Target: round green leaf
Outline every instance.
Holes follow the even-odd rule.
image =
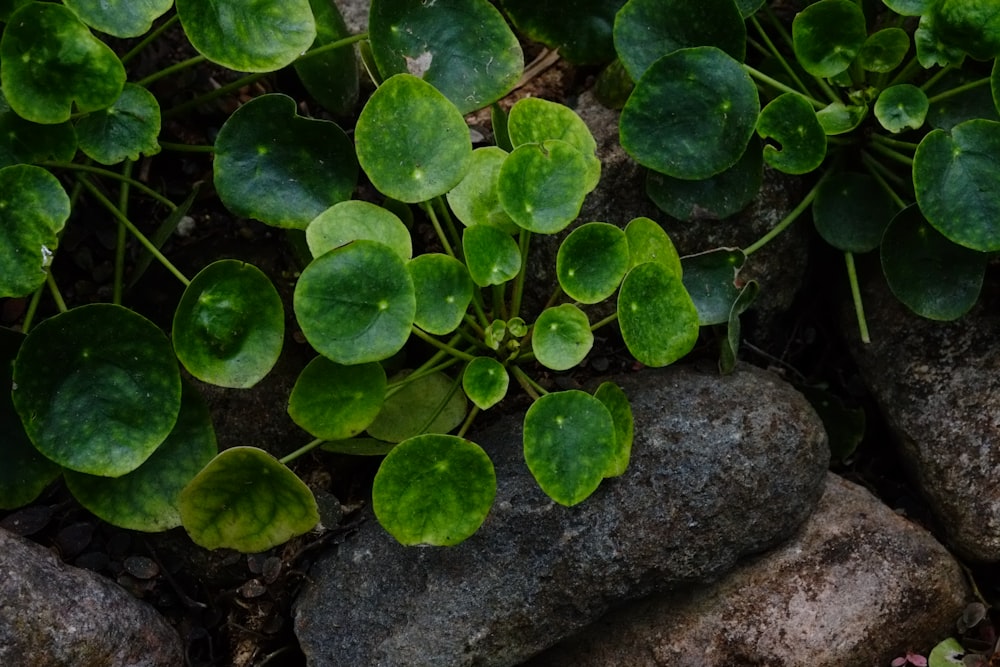
[[[560,140],[548,140],[541,144],[523,144],[515,148],[501,166],[498,184],[499,199],[504,209],[518,226],[536,233],[553,234],[562,230],[578,216],[584,200],[593,183],[592,164],[572,145]]]
[[[986,120],[971,120],[955,126],[950,133],[937,129],[925,136],[916,150],[913,167],[913,178],[917,201],[923,214],[936,229],[954,242],[974,250],[989,252],[1000,250],[1000,190],[996,186],[1000,173],[1000,123]]]
[[[760,106],[756,87],[741,64],[714,46],[680,50],[656,60],[640,79],[622,112],[620,120],[620,135],[622,146],[640,164],[673,177],[692,180],[704,179],[726,170],[741,158],[755,129]]]
[[[683,258],[684,274],[683,283],[697,309],[699,325],[704,326],[728,323],[733,306],[739,297],[742,287],[737,283],[739,274],[746,260],[746,256],[741,249],[727,248],[719,248]]]
[[[214,180],[217,191],[224,204],[235,214],[259,220],[273,226],[304,229],[314,218],[335,203],[349,199],[357,181],[357,164],[350,139],[335,123],[299,117],[293,98],[278,94],[269,94],[255,98],[238,109],[221,128],[215,143]]]
[[[612,30],[616,13],[626,0],[581,0],[573,4],[573,11],[566,11],[566,6],[557,2],[541,3],[532,0],[503,0],[501,4],[519,32],[558,51],[562,57],[575,64],[599,64],[607,62],[615,58]]]
[[[615,455],[612,460],[611,465],[605,473],[605,477],[613,477],[622,475],[627,468],[634,436],[634,419],[629,401],[623,390],[613,382],[604,382],[599,386],[594,395],[608,410],[612,418],[615,430]]]
[[[949,241],[929,224],[915,205],[902,210],[889,224],[881,245],[881,262],[889,287],[898,299],[917,314],[931,319],[947,321],[959,318],[971,309],[978,299],[989,260],[989,255],[966,248]]]
[[[584,312],[571,303],[545,309],[538,318],[534,326],[532,342],[532,348],[539,363],[548,368],[559,371],[566,370],[579,364],[591,350],[594,340],[589,320]]]
[[[514,278],[521,269],[521,256],[517,244],[511,236],[498,228],[482,225],[476,225],[463,230],[463,250],[468,270],[473,282],[478,286],[500,285]]]
[[[316,37],[316,26],[308,0],[215,0],[211,2],[200,0],[176,0],[176,11],[186,35],[195,49],[209,60],[230,69],[246,72],[268,72],[280,69],[291,63],[310,47]]]
[[[236,447],[220,452],[183,490],[178,501],[182,524],[194,542],[207,549],[229,548],[246,553],[266,551],[310,530],[319,522],[318,508],[312,492],[294,473],[265,451],[252,447]]]
[[[865,253],[878,247],[886,226],[895,213],[895,206],[885,191],[871,175],[849,172],[836,172],[821,184],[812,206],[813,218],[816,229],[826,242],[839,249],[855,253]]]
[[[416,289],[416,305],[415,324],[428,333],[439,335],[452,333],[462,322],[473,297],[473,284],[466,266],[456,259],[447,255],[433,253],[421,255],[408,263],[407,267]]]
[[[506,396],[509,385],[509,374],[500,362],[490,357],[476,357],[467,365],[462,378],[463,388],[469,399],[481,410],[486,410],[500,402]]]
[[[414,286],[403,260],[389,247],[373,241],[359,240],[318,257],[307,266],[298,280],[294,294],[294,310],[305,337],[320,354],[341,364],[350,365],[389,358],[401,349],[409,337],[416,310]]]
[[[485,519],[495,499],[496,481],[494,467],[487,454],[476,443],[454,436],[430,434],[417,436],[400,444],[387,455],[373,481],[372,494],[373,510],[380,523],[396,540],[405,545],[451,546],[462,542],[477,531]]]
[[[619,291],[618,304],[619,321],[624,342],[635,358],[646,366],[657,367],[668,365],[684,356],[695,346],[699,331],[699,313],[680,277],[659,263],[649,262],[634,267],[626,276]]]
[[[95,37],[71,10],[59,4],[33,2],[21,8],[10,17],[0,40],[0,57],[4,66],[0,69],[0,84],[11,107],[22,117],[33,122],[49,124],[61,123],[69,119],[73,111],[88,112],[110,106],[120,95],[126,77],[123,65],[111,49]]]
[[[629,243],[624,232],[616,226],[600,222],[593,222],[582,225],[570,233],[559,247],[556,264],[557,278],[564,292],[576,301],[586,304],[597,303],[612,295],[630,267]]]
[[[407,260],[412,256],[412,244],[410,232],[398,217],[389,210],[365,201],[352,200],[337,203],[317,216],[306,228],[306,240],[311,253],[314,258],[336,248],[357,240],[369,240],[385,244],[394,250],[402,259]]]
[[[269,279],[257,267],[235,260],[220,260],[203,269],[186,288],[174,314],[172,333],[177,357],[189,372],[200,380],[223,387],[247,388],[256,384],[271,370],[281,353],[284,333],[284,313],[280,297]]]
[[[294,67],[306,90],[328,111],[338,117],[351,115],[359,96],[359,68],[354,47],[340,48],[303,60],[295,60]],[[312,47],[314,49],[352,36],[334,0],[309,0],[316,24],[317,35]]]
[[[542,490],[555,501],[566,506],[576,505],[592,494],[610,470],[614,468],[616,456],[616,433],[614,421],[607,407],[598,399],[582,391],[572,390],[546,394],[534,402],[525,415],[523,430],[525,461]]]
[[[710,46],[719,48],[740,63],[745,59],[746,29],[742,14],[733,0],[706,0],[695,3],[688,0],[630,0],[617,14],[614,26],[614,42],[619,56],[632,79],[638,81],[650,65],[661,56],[690,47]]]
[[[469,130],[459,110],[431,85],[410,74],[399,74],[386,80],[370,98],[358,120],[355,132],[358,158],[362,167],[377,189],[390,197],[408,203],[425,201],[445,193],[461,181],[467,170],[472,151]]]
[[[185,384],[183,388],[180,412],[176,423],[167,438],[140,467],[125,475],[112,479],[66,470],[65,477],[67,487],[81,504],[100,518],[119,527],[148,532],[164,531],[182,525],[177,503],[181,491],[217,453],[216,439],[207,405],[197,391]]]
[[[327,440],[342,440],[350,438],[364,431],[374,420],[382,408],[385,397],[387,383],[385,373],[381,365],[376,362],[347,366],[334,363],[323,357],[317,357],[310,362],[300,374],[291,392],[287,411],[295,423],[315,437]]]
[[[925,13],[933,0],[883,0],[885,5],[897,13],[904,16],[919,16]]]
[[[181,382],[176,360],[167,337],[153,324],[136,313],[116,305],[94,304],[71,309],[37,325],[25,340],[15,362],[13,402],[29,437],[41,453],[70,470],[114,478],[132,471],[144,462],[170,433],[176,421],[181,401]]]
[[[426,433],[447,433],[461,424],[467,413],[467,402],[458,382],[442,373],[436,373],[419,377],[404,384],[387,398],[379,415],[369,427],[367,432],[374,438],[389,442],[401,442],[409,438]],[[394,383],[405,378],[404,374],[394,379]]]
[[[632,220],[626,225],[625,232],[630,255],[629,269],[646,262],[654,262],[662,264],[667,270],[678,276],[682,275],[681,261],[675,246],[667,234],[659,224],[647,217],[639,217]]]
[[[902,29],[893,27],[880,30],[868,36],[858,55],[858,61],[865,70],[880,73],[891,72],[902,63],[910,47],[909,35]]]
[[[516,233],[519,229],[500,204],[498,189],[498,181],[501,167],[508,154],[504,149],[494,146],[475,149],[472,153],[468,171],[460,183],[447,193],[447,200],[457,218],[466,226],[487,225],[497,227],[508,233]]]
[[[937,65],[944,67],[961,65],[965,57],[965,53],[960,47],[943,40],[935,28],[933,19],[931,14],[923,14],[921,18],[917,29],[914,34],[914,40],[918,61],[927,70]]]
[[[109,165],[116,164],[126,159],[138,160],[141,153],[151,157],[161,150],[157,140],[160,130],[160,109],[156,98],[146,89],[134,84],[126,83],[119,98],[110,107],[92,112],[78,121],[76,128],[80,149],[89,157],[102,164]]]
[[[963,659],[967,652],[960,642],[952,637],[950,637],[936,644],[928,656],[928,667],[947,667],[950,665],[965,665],[967,664]]]
[[[875,103],[874,112],[881,125],[890,132],[897,133],[910,129],[919,129],[924,123],[929,107],[928,99],[925,93],[919,88],[910,84],[901,84],[883,90]]]
[[[534,97],[527,97],[520,100],[511,108],[508,120],[508,132],[513,148],[528,143],[544,144],[548,140],[559,140],[564,141],[580,151],[589,164],[590,178],[586,188],[588,192],[595,188],[600,178],[601,163],[595,154],[597,145],[588,127],[578,115],[566,106]]]
[[[42,168],[29,165],[14,165],[0,169],[0,267],[0,297],[19,296],[31,293],[43,284],[62,229],[70,214],[70,200],[57,179],[50,173]]]
[[[1000,55],[1000,9],[993,0],[938,0],[930,6],[930,13],[935,31],[944,42],[960,48],[977,60],[988,60]]]
[[[71,122],[56,124],[40,124],[25,120],[12,111],[0,89],[0,168],[17,164],[32,164],[49,160],[65,162],[71,161],[77,152],[77,141],[75,129]]]
[[[484,0],[456,0],[416,3],[411,0],[376,0],[372,4],[369,16],[369,31],[373,56],[383,78],[403,73],[420,77],[441,92],[464,114],[482,108],[503,97],[511,90],[521,76],[523,68],[523,56],[519,42],[497,9]]]
[[[868,110],[867,106],[846,105],[839,102],[835,102],[816,112],[816,116],[827,135],[837,135],[849,132],[857,128],[866,117]]]
[[[792,32],[794,51],[799,63],[808,73],[821,78],[833,77],[847,69],[861,50],[867,38],[867,31],[865,17],[859,5],[851,0],[820,0],[799,13],[793,21]]]
[[[977,119],[1000,121],[1000,117],[993,94],[985,85],[965,85],[983,81],[981,74],[974,71],[951,70],[936,80],[935,84],[924,92],[932,98],[937,98],[931,105],[927,115],[927,123],[934,128],[949,131],[957,125],[968,120]],[[939,93],[949,93],[942,97]]]
[[[760,113],[757,124],[757,132],[764,139],[774,138],[780,145],[780,149],[771,144],[765,145],[763,149],[763,159],[768,165],[785,173],[797,175],[811,172],[821,165],[826,155],[827,144],[825,131],[820,123],[812,106],[804,97],[796,93],[785,93],[771,101]]]
[[[64,0],[64,4],[76,13],[82,21],[97,31],[118,37],[125,38],[141,36],[151,29],[153,21],[168,11],[173,4],[172,0]]]

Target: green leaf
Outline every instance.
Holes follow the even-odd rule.
[[[539,363],[548,368],[559,371],[567,370],[579,364],[591,350],[594,340],[587,315],[575,305],[564,304],[545,309],[538,318],[533,328],[532,348]]]
[[[112,105],[121,93],[126,76],[123,65],[111,49],[95,37],[70,9],[58,4],[33,2],[21,8],[10,17],[0,40],[0,57],[4,66],[0,69],[0,84],[11,107],[24,119],[38,123],[55,124],[68,120],[73,111],[88,112]]]
[[[634,435],[634,420],[630,404],[626,395],[620,387],[612,382],[604,382],[599,386],[594,395],[608,410],[613,422],[615,430],[615,454],[611,462],[609,469],[605,471],[604,477],[615,477],[625,473],[629,462]]]
[[[867,106],[846,105],[840,102],[834,102],[816,113],[817,118],[827,135],[837,135],[849,132],[857,128],[866,117],[868,110]]]
[[[741,65],[724,52],[712,46],[680,50],[656,60],[639,80],[620,117],[620,135],[622,146],[640,164],[673,177],[692,180],[704,179],[731,168],[742,156],[755,129],[760,107],[756,86]]]
[[[810,75],[823,78],[833,77],[847,69],[861,50],[867,40],[867,31],[865,17],[859,5],[851,0],[819,0],[795,16],[792,27],[793,47],[799,63]]]
[[[111,304],[91,304],[56,315],[36,326],[25,340],[15,362],[13,402],[29,437],[41,453],[67,469],[114,478],[132,471],[144,462],[172,431],[180,408],[181,384],[177,363],[168,339],[154,324],[130,310]]]
[[[454,436],[432,434],[416,436],[400,444],[387,455],[373,481],[372,492],[373,510],[380,523],[396,540],[405,545],[451,546],[460,543],[476,532],[485,520],[496,494],[496,479],[493,465],[486,453],[473,442]]]
[[[145,89],[134,84],[126,83],[119,98],[110,107],[90,113],[77,122],[76,129],[80,149],[89,157],[102,164],[109,165],[116,164],[126,159],[138,160],[141,153],[151,157],[161,150],[157,140],[160,130],[160,109],[156,98]]]
[[[462,383],[463,389],[470,400],[481,410],[486,410],[500,402],[506,396],[509,385],[509,374],[500,362],[490,357],[476,357],[467,365],[463,374]]]
[[[330,113],[338,117],[350,116],[359,98],[359,68],[354,45],[335,49],[324,54],[294,61],[295,71],[306,90]],[[312,49],[327,45],[352,36],[334,0],[309,0],[316,25],[317,34]]]
[[[397,443],[389,443],[371,438],[361,437],[343,440],[324,442],[320,447],[322,450],[334,453],[356,456],[383,456],[397,446]]]
[[[874,112],[881,125],[890,132],[897,133],[910,129],[916,130],[923,126],[929,107],[927,95],[919,88],[910,84],[900,84],[883,90],[875,103]]]
[[[635,85],[620,59],[616,58],[599,73],[592,89],[595,97],[602,105],[611,109],[619,110],[623,108]]]
[[[316,217],[333,204],[349,199],[357,181],[357,163],[350,139],[335,123],[299,117],[293,98],[278,94],[267,94],[251,100],[233,113],[220,130],[215,143],[214,180],[219,196],[228,209],[238,215],[259,220],[273,226],[303,229]]]
[[[394,384],[400,381],[406,382],[387,398],[379,415],[369,427],[368,432],[372,437],[389,442],[401,442],[409,438],[426,433],[447,433],[461,424],[467,413],[467,403],[459,382],[440,372],[408,380],[404,373],[392,379]]]
[[[600,302],[613,294],[630,267],[629,243],[624,231],[610,224],[599,222],[585,223],[572,231],[560,245],[556,260],[556,272],[559,283],[565,293],[579,303],[590,304]]]
[[[306,228],[306,240],[311,253],[314,258],[334,249],[356,240],[367,240],[379,242],[392,248],[402,259],[407,260],[412,256],[412,243],[409,230],[395,214],[388,210],[365,201],[353,200],[338,203],[324,211],[311,221]]]
[[[557,140],[564,141],[580,151],[588,164],[590,178],[585,189],[589,192],[595,188],[600,178],[601,163],[596,154],[597,144],[588,127],[578,115],[566,106],[534,97],[527,97],[520,100],[511,108],[508,121],[508,132],[513,147],[531,143],[543,144],[549,140]]]
[[[682,261],[684,268],[684,285],[697,309],[699,324],[703,326],[720,324],[729,322],[733,305],[737,300],[743,287],[738,277],[747,258],[742,250],[733,248],[718,248],[686,257]]]
[[[72,10],[85,23],[95,30],[117,37],[125,38],[141,36],[151,29],[153,21],[168,11],[173,4],[172,0],[64,0],[64,4]]]
[[[934,25],[932,15],[924,14],[921,18],[917,29],[914,34],[914,39],[918,61],[924,69],[930,69],[937,65],[942,67],[955,66],[960,66],[965,59],[965,52],[960,48],[942,40]]]
[[[929,224],[915,205],[906,208],[894,217],[886,230],[881,247],[881,263],[887,282],[894,295],[909,308],[921,316],[936,320],[949,321],[963,316],[978,300],[989,258],[987,254],[967,249],[948,240]]]
[[[542,490],[555,501],[566,506],[576,505],[591,495],[616,464],[617,455],[615,423],[607,407],[598,399],[582,391],[571,390],[545,394],[533,403],[525,415],[523,431],[525,461]]]
[[[868,36],[858,55],[858,61],[865,70],[878,73],[887,73],[897,68],[903,61],[910,48],[910,42],[908,34],[902,29],[893,27],[880,30]]]
[[[29,4],[35,0],[0,0],[0,21],[7,22],[14,11],[27,4]]]
[[[151,532],[164,531],[181,525],[178,501],[181,491],[217,453],[216,439],[207,405],[195,389],[185,383],[183,387],[180,411],[176,423],[167,438],[140,467],[125,475],[112,479],[66,470],[65,477],[67,486],[76,499],[91,512],[111,524],[132,530]]]
[[[230,69],[245,72],[269,72],[288,66],[312,45],[317,33],[309,0],[214,0],[208,3],[201,0],[176,0],[176,11],[187,37],[196,50],[209,60]]]
[[[71,122],[56,124],[40,124],[25,120],[12,111],[0,89],[0,168],[17,164],[31,164],[50,160],[66,162],[72,160],[77,151],[77,139],[74,127]]]
[[[517,244],[510,235],[497,228],[483,225],[476,225],[463,230],[463,250],[469,273],[473,282],[482,287],[490,285],[500,285],[514,278],[520,270],[522,265],[520,252]]]
[[[746,29],[743,17],[733,0],[705,0],[694,3],[689,0],[629,0],[616,16],[614,27],[614,42],[619,56],[633,80],[638,81],[653,62],[662,56],[690,47],[716,46],[737,61],[744,61],[746,46]]]
[[[976,119],[956,125],[950,133],[936,129],[924,137],[914,154],[913,178],[917,202],[923,214],[931,224],[952,241],[971,249],[986,252],[1000,250],[1000,227],[996,224],[1000,217],[1000,190],[995,185],[1000,174],[1000,122]]]
[[[680,277],[659,263],[648,262],[634,267],[626,276],[619,291],[618,304],[619,321],[624,342],[635,358],[646,366],[658,367],[670,364],[687,354],[695,345],[699,330],[699,318],[698,311]]]
[[[0,169],[0,266],[4,267],[0,275],[0,297],[28,295],[43,284],[63,227],[70,214],[70,200],[57,179],[50,173],[42,168],[29,165],[14,165]]]
[[[177,357],[189,372],[202,381],[224,387],[249,388],[264,378],[275,364],[282,350],[284,334],[284,313],[280,297],[267,276],[254,266],[237,260],[220,260],[203,269],[186,288],[174,314],[172,336]]]
[[[956,639],[949,637],[936,645],[932,650],[928,657],[928,667],[949,667],[952,665],[966,665],[962,658],[966,653],[965,649]]]
[[[812,106],[804,97],[796,93],[785,93],[771,101],[760,113],[757,124],[757,132],[764,139],[773,138],[779,143],[780,149],[771,144],[764,145],[763,158],[768,165],[785,173],[796,175],[809,173],[821,165],[826,155],[827,144],[825,131],[820,123]]]
[[[496,227],[508,233],[515,233],[520,230],[503,208],[499,200],[498,185],[500,170],[508,154],[504,149],[494,146],[475,149],[472,153],[468,171],[460,183],[447,193],[447,200],[455,215],[465,226],[488,225]]]
[[[662,264],[668,271],[680,277],[682,273],[681,260],[673,243],[667,234],[659,224],[645,216],[632,219],[626,226],[625,231],[630,256],[629,269],[646,262],[654,262]]]
[[[897,13],[904,16],[919,16],[925,13],[928,9],[933,0],[883,0],[885,5]]]
[[[428,333],[439,335],[449,334],[457,329],[462,322],[473,297],[473,284],[466,266],[456,259],[444,254],[431,253],[418,256],[408,263],[407,267],[416,288],[416,305],[415,324]]]
[[[833,173],[819,188],[812,209],[815,226],[821,237],[829,244],[843,251],[855,253],[866,253],[878,247],[885,229],[895,212],[895,206],[885,191],[871,175],[852,172],[843,171]]]
[[[957,125],[968,120],[977,119],[1000,121],[1000,117],[992,92],[985,86],[966,86],[977,81],[982,81],[981,73],[962,70],[951,70],[937,80],[933,86],[925,92],[932,98],[937,98],[931,105],[927,115],[927,121],[933,128],[949,131]]]
[[[375,187],[392,198],[409,203],[425,201],[445,193],[459,183],[467,171],[472,152],[469,130],[459,110],[431,85],[410,74],[398,74],[387,79],[370,98],[358,120],[355,135],[359,162]]]
[[[593,183],[592,164],[572,145],[560,140],[548,140],[541,144],[534,143],[517,146],[504,162],[499,172],[498,191],[499,199],[504,209],[518,226],[536,233],[553,234],[562,230],[578,216],[584,200]]]
[[[958,47],[977,60],[988,60],[1000,55],[1000,12],[995,2],[991,0],[938,0],[929,7],[929,15],[933,21],[934,30],[945,43]]]
[[[380,74],[387,79],[393,75],[407,73],[421,78],[438,90],[464,114],[482,108],[503,97],[511,90],[521,76],[523,68],[523,56],[519,42],[497,9],[484,0],[454,0],[416,3],[409,0],[373,0],[369,17],[369,31],[372,50]]]
[[[221,452],[184,488],[179,499],[179,508],[183,526],[194,542],[207,549],[229,548],[246,553],[266,551],[312,529],[319,521],[318,509],[312,492],[294,473],[265,451],[252,447],[235,447]]]
[[[387,384],[385,372],[380,364],[376,362],[345,366],[332,362],[323,357],[317,357],[310,362],[300,374],[291,392],[288,405],[288,412],[294,422],[315,437],[327,440],[344,440],[363,432],[376,418],[384,403]]]
[[[294,308],[298,322],[306,338],[319,353],[333,361],[347,365],[383,360],[397,353],[408,340],[415,315],[416,303],[413,282],[403,260],[389,247],[373,241],[359,240],[315,258],[303,271],[294,291]]]
[[[600,64],[612,60],[615,56],[612,31],[616,13],[626,0],[582,0],[574,4],[571,12],[566,11],[566,6],[559,3],[541,3],[530,0],[504,0],[500,3],[518,31],[531,39],[558,51],[562,57],[574,64]]]
[[[991,74],[991,94],[996,110],[1000,113],[1000,59],[996,59]]]
[[[739,347],[741,340],[741,325],[739,317],[753,302],[759,292],[759,284],[755,281],[751,280],[741,289],[731,308],[727,326],[726,336],[721,340],[719,365],[720,373],[729,374],[735,369]]]

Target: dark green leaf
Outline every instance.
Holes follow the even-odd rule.
[[[506,396],[509,385],[509,374],[500,362],[490,357],[476,357],[467,365],[462,378],[463,388],[469,399],[481,410],[486,410],[500,402]]]
[[[416,289],[416,305],[415,324],[428,333],[442,335],[451,333],[461,324],[473,297],[473,283],[466,266],[456,259],[447,255],[432,253],[419,256],[408,262],[407,266]]]
[[[926,12],[933,0],[883,0],[885,5],[900,15],[909,16],[920,16]]]
[[[567,370],[579,364],[592,349],[594,338],[587,315],[575,305],[564,304],[545,309],[538,318],[533,328],[532,348],[539,363],[548,368],[559,371]]]
[[[520,252],[517,244],[510,235],[494,227],[483,225],[476,225],[463,230],[463,250],[468,270],[473,282],[480,286],[500,285],[514,278],[522,267]]]
[[[816,113],[817,118],[827,135],[837,135],[847,133],[858,127],[865,118],[868,111],[867,106],[846,105],[836,101]]]
[[[369,435],[380,440],[391,442],[400,442],[423,433],[446,433],[457,427],[467,415],[467,402],[459,382],[441,373],[435,373],[410,380],[406,379],[407,373],[393,379],[393,385],[403,379],[404,384],[388,396],[378,417],[368,428]]]
[[[786,173],[797,175],[808,173],[821,165],[825,157],[827,145],[825,132],[817,117],[812,105],[802,96],[796,93],[785,93],[774,99],[761,111],[757,124],[757,132],[764,139],[774,138],[779,144],[780,150],[770,143],[763,147],[763,160],[772,167]]]
[[[319,447],[325,451],[341,454],[361,456],[383,456],[397,446],[397,443],[390,443],[366,437],[360,437],[343,440],[325,442]]]
[[[519,31],[535,41],[540,42],[556,50],[569,61],[576,64],[599,64],[612,60],[615,56],[612,31],[616,13],[626,0],[583,0],[573,5],[573,11],[566,11],[566,6],[559,3],[540,3],[533,0],[503,0],[501,4],[509,17]]]
[[[624,341],[629,350],[637,360],[647,366],[658,367],[670,364],[687,354],[697,341],[699,329],[699,318],[698,311],[680,277],[659,263],[649,262],[634,267],[626,276],[619,291],[618,304],[619,321]]]
[[[667,234],[659,224],[648,218],[640,217],[632,220],[626,225],[625,232],[630,254],[629,268],[648,262],[654,262],[662,264],[668,271],[680,277],[682,273],[681,260],[673,243]]]
[[[883,127],[891,132],[896,133],[911,129],[915,130],[920,128],[923,124],[929,109],[929,103],[926,94],[919,88],[910,84],[900,84],[883,90],[876,102],[874,109],[875,116]]]
[[[600,178],[601,163],[595,154],[597,145],[588,127],[578,115],[566,106],[533,97],[528,97],[520,100],[511,108],[508,123],[508,133],[514,148],[529,143],[543,144],[550,140],[561,140],[578,149],[587,162],[589,169],[589,179],[586,186],[587,193],[595,188]]]
[[[468,171],[460,183],[447,193],[447,200],[457,218],[466,226],[481,225],[490,225],[509,233],[516,233],[519,229],[503,208],[499,200],[498,185],[500,170],[508,154],[498,146],[479,148],[473,151]]]
[[[317,357],[309,363],[299,376],[289,398],[288,412],[294,422],[315,437],[327,440],[344,440],[359,434],[371,424],[381,410],[385,397],[387,384],[385,372],[377,362],[345,366],[330,361],[323,357]]]
[[[834,173],[820,186],[812,208],[815,227],[826,242],[841,250],[854,253],[866,253],[878,247],[885,229],[896,210],[889,196],[871,175],[844,171]]]
[[[137,161],[141,153],[150,156],[160,152],[160,147],[157,138],[160,131],[160,110],[157,100],[146,89],[127,82],[118,98],[111,107],[93,112],[78,121],[76,128],[80,149],[89,157],[102,164],[109,165],[116,164],[126,159]]]
[[[634,435],[634,422],[631,407],[626,395],[620,387],[612,382],[604,382],[599,386],[594,395],[608,409],[613,421],[615,430],[615,455],[612,460],[611,465],[605,473],[604,477],[613,477],[622,475],[628,467]]]
[[[721,338],[719,368],[721,374],[729,374],[736,368],[737,357],[741,340],[741,327],[740,316],[753,302],[759,292],[759,284],[755,281],[751,280],[741,289],[731,309],[727,327],[726,337]]]
[[[153,21],[168,11],[173,4],[172,0],[64,0],[64,4],[76,13],[82,21],[97,31],[118,37],[124,38],[141,36],[151,29]]]
[[[365,201],[352,200],[335,204],[318,215],[306,228],[306,239],[310,252],[314,258],[334,249],[356,240],[367,240],[379,242],[390,247],[405,261],[412,257],[412,242],[409,230],[395,214],[388,210]]]
[[[592,164],[575,146],[560,140],[548,140],[541,144],[532,143],[519,145],[505,160],[500,170],[498,184],[499,199],[504,209],[517,225],[529,231],[545,234],[553,234],[562,230],[578,216],[585,197],[594,185]]]
[[[927,70],[937,65],[944,67],[961,65],[965,57],[965,52],[959,47],[943,41],[934,25],[932,15],[924,14],[920,20],[918,28],[914,34],[914,39],[918,61]]]
[[[981,74],[975,71],[953,70],[945,73],[926,93],[932,98],[937,98],[931,105],[927,115],[927,122],[934,128],[949,131],[955,126],[968,120],[977,119],[1000,121],[1000,116],[991,90],[984,85],[965,87],[966,85],[982,79]],[[950,94],[939,96],[946,92]]]
[[[929,15],[932,19],[935,31],[942,41],[952,46],[960,48],[977,60],[988,60],[1000,55],[1000,7],[991,0],[936,0],[929,8]]]
[[[586,304],[597,303],[612,295],[630,267],[629,243],[624,232],[617,227],[606,223],[594,222],[584,224],[571,232],[559,247],[556,263],[557,278],[564,292],[576,301]]]
[[[746,256],[742,250],[731,248],[719,248],[683,258],[684,275],[683,282],[698,312],[699,324],[703,326],[728,323],[733,305],[737,300],[743,287],[739,274],[746,260]]]
[[[77,141],[75,129],[71,122],[56,124],[40,124],[25,120],[12,111],[0,89],[0,168],[17,164],[30,164],[50,160],[66,162],[72,160],[77,150]]]
[[[858,61],[865,70],[880,73],[889,73],[902,63],[910,47],[909,35],[902,29],[893,27],[880,30],[874,33],[867,38],[858,55]]]
[[[359,68],[354,46],[340,47],[321,55],[294,61],[295,70],[307,91],[328,111],[338,117],[351,115],[359,95]],[[309,0],[316,24],[317,34],[312,49],[352,36],[333,0]]]
[[[795,17],[792,28],[794,50],[800,65],[811,75],[824,78],[833,77],[847,69],[861,50],[867,38],[866,18],[858,4],[850,0],[821,0],[809,6]]]

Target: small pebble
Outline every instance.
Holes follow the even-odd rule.
[[[83,552],[86,547],[89,546],[93,537],[94,527],[92,524],[82,522],[70,525],[60,530],[55,539],[56,546],[64,559],[72,559]]]
[[[0,527],[21,536],[29,536],[34,534],[46,527],[52,518],[52,510],[46,506],[32,506],[15,511],[0,521]]]
[[[159,573],[159,567],[155,561],[150,558],[143,556],[130,556],[124,560],[124,569],[130,574],[138,579],[146,580],[156,577]]]
[[[268,591],[265,585],[258,579],[251,579],[243,584],[239,589],[239,592],[242,597],[249,599],[260,597]]]

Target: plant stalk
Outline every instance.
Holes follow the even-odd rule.
[[[827,172],[813,187],[801,202],[783,219],[770,231],[757,241],[743,250],[744,254],[748,256],[760,249],[776,237],[795,221],[811,204],[815,198],[819,189],[831,172]]]
[[[850,252],[845,252],[845,258],[855,311],[858,322],[860,336],[863,343],[868,344],[871,342],[863,305],[853,254]]]
[[[318,438],[287,455],[279,459],[279,462],[285,465],[314,449],[326,441],[325,439]]]
[[[149,196],[172,211],[178,208],[176,204],[151,188],[139,181],[127,176],[105,169],[88,165],[69,162],[47,161],[38,164],[44,167],[56,169],[63,169],[90,173],[128,183],[130,187],[134,188]]]

